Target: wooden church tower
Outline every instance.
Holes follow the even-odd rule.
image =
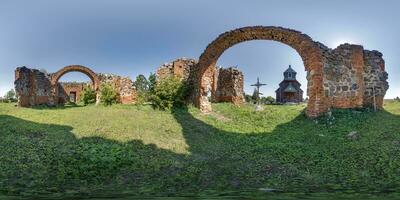
[[[301,84],[296,80],[296,76],[297,72],[292,69],[290,65],[289,64],[289,68],[283,73],[284,77],[284,80],[279,84],[279,88],[275,91],[276,93],[276,102],[281,103],[299,103],[303,101],[303,90],[300,88]]]

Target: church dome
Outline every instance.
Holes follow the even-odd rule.
[[[298,73],[296,71],[291,68],[291,65],[289,65],[289,68],[283,73]]]
[[[284,80],[296,80],[296,76],[297,72],[291,68],[291,66],[290,64],[288,69],[284,71]]]

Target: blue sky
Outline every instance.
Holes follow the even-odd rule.
[[[400,96],[400,70],[398,66],[400,59],[399,53],[400,41],[400,11],[400,1],[392,0],[381,1],[357,0],[322,1],[318,0],[278,0],[274,1],[264,0],[245,1],[233,0],[114,0],[71,0],[67,1],[41,0],[32,1],[0,0],[0,96],[13,87],[14,69],[19,66],[45,69],[49,72],[54,72],[67,65],[76,64],[84,65],[98,72],[113,73],[133,78],[140,74],[148,74],[155,71],[160,65],[180,57],[198,58],[208,44],[223,32],[245,26],[259,25],[287,27],[301,31],[332,48],[341,43],[347,42],[363,45],[365,49],[378,50],[383,53],[389,75],[390,88],[385,98]],[[267,86],[260,90],[265,94],[274,96],[274,91],[283,77],[282,73],[290,63],[298,73],[298,78],[306,91],[304,65],[296,51],[285,45],[271,41],[252,41],[239,44],[229,49],[220,57],[218,64],[225,66],[238,66],[245,74],[245,92],[252,92],[250,85],[259,77]],[[75,81],[90,80],[83,75],[78,73],[68,73],[61,80]]]

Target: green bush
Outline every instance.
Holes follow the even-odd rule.
[[[117,93],[113,86],[111,84],[107,83],[101,85],[101,98],[100,96],[101,103],[102,103],[107,106],[117,103]]]
[[[93,88],[89,86],[91,85],[86,85],[83,89],[81,96],[81,100],[84,104],[85,105],[94,104],[96,101],[96,91],[92,89]]]
[[[188,91],[184,84],[185,82],[180,80],[180,79],[175,77],[172,77],[161,80],[158,84],[155,85],[153,95],[151,96],[151,100],[155,108],[157,108],[161,110],[169,110],[174,107],[180,107],[184,105],[184,101]]]
[[[261,97],[260,101],[261,101],[262,104],[271,104],[275,103],[275,99],[271,96],[266,96],[268,97]]]

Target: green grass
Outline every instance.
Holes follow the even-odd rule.
[[[288,192],[309,191],[313,192],[338,191],[377,192],[394,191],[400,187],[400,102],[386,102],[385,110],[376,113],[368,110],[334,110],[332,115],[314,120],[308,119],[304,116],[304,105],[286,106],[266,106],[264,111],[256,113],[250,104],[239,108],[229,104],[213,104],[215,112],[207,115],[199,113],[196,108],[177,109],[172,112],[154,110],[146,106],[115,105],[110,107],[96,106],[72,106],[53,108],[18,108],[11,104],[0,104],[0,193],[14,195],[38,195],[42,194],[87,195],[124,192],[137,195],[204,194],[220,191],[256,191],[260,188],[272,188]],[[359,139],[351,140],[346,137],[352,131],[357,131]]]

